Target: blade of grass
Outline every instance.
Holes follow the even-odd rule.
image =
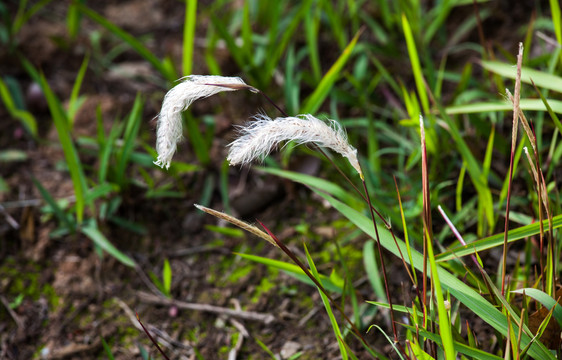
[[[425,82],[421,68],[419,57],[412,31],[409,21],[405,14],[402,14],[402,24],[404,35],[406,40],[409,57],[411,64],[415,82],[418,94],[424,113],[429,116],[429,103],[425,88]]]
[[[52,0],[42,0],[38,2],[31,6],[29,10],[25,11],[25,8],[27,4],[27,0],[21,1],[19,6],[18,11],[12,25],[11,33],[15,35],[18,33],[22,26],[26,24],[30,18],[44,7],[49,4]]]
[[[183,77],[192,74],[193,58],[195,32],[197,9],[197,0],[185,0],[186,5],[184,23],[182,52],[183,50],[182,59],[182,63]]]
[[[98,246],[104,250],[109,254],[122,263],[130,267],[135,267],[136,265],[133,259],[119,251],[103,234],[98,228],[94,221],[89,221],[86,225],[81,227],[80,231],[90,239]]]
[[[509,219],[511,187],[513,175],[514,159],[516,147],[519,113],[519,109],[522,69],[523,47],[521,42],[519,45],[519,50],[517,58],[517,69],[515,79],[516,79],[514,95],[513,108],[512,134],[509,173],[509,177],[505,215],[504,241],[503,245],[502,268],[502,273],[501,277],[502,281],[501,294],[504,295],[505,293],[506,269],[507,265],[507,245],[508,239]]]
[[[558,43],[562,45],[562,17],[561,12],[560,5],[559,1],[555,0],[549,0],[552,18],[552,19],[554,26],[554,30]]]
[[[299,266],[286,262],[267,258],[249,254],[239,253],[234,253],[237,255],[245,259],[271,267],[277,269],[281,270],[300,281],[309,285],[314,286],[314,282],[306,276],[303,270]],[[343,293],[342,287],[331,281],[329,277],[321,274],[319,274],[318,280],[326,290],[340,294]]]
[[[457,341],[454,341],[454,346],[455,350],[465,355],[470,356],[474,359],[483,360],[502,360],[502,358],[498,356],[491,354],[481,350],[474,346],[467,345]],[[431,333],[421,328],[417,329],[410,325],[403,325],[407,328],[414,332],[419,330],[419,334],[440,344],[441,340],[439,334]]]
[[[363,251],[363,260],[366,274],[373,290],[378,299],[385,301],[387,301],[383,283],[381,281],[381,277],[377,265],[375,258],[374,240],[369,240],[364,244]]]
[[[442,118],[448,126],[449,133],[452,137],[457,148],[466,164],[467,170],[474,186],[475,186],[480,201],[484,209],[489,227],[488,231],[492,231],[495,225],[493,202],[491,191],[484,176],[483,171],[462,136],[455,122],[449,117],[439,102],[434,103],[437,107]]]
[[[450,106],[445,109],[448,115],[479,113],[483,113],[497,111],[509,111],[513,108],[512,104],[506,101],[501,102],[497,101],[490,102],[481,102],[469,104],[458,105]],[[544,111],[548,110],[543,101],[539,99],[521,99],[520,103],[520,107],[522,110],[535,111]],[[547,99],[553,112],[560,113],[562,114],[562,100]]]
[[[67,228],[70,233],[74,232],[76,229],[76,224],[72,218],[72,222],[64,211],[58,204],[54,198],[51,195],[35,177],[32,177],[32,181],[40,193],[43,198],[51,208],[56,217],[60,222],[62,224]]]
[[[341,355],[343,360],[348,360],[348,355],[347,350],[343,340],[342,334],[336,319],[331,308],[330,302],[325,294],[319,289],[318,290],[327,313],[330,320],[331,325],[337,340]],[[303,243],[306,255],[307,260],[312,274],[318,281],[319,278],[319,274],[306,245]]]
[[[242,22],[241,26],[242,44],[242,50],[246,55],[248,57],[252,57],[253,51],[253,45],[252,40],[253,36],[251,24],[250,13],[250,0],[244,0],[242,12]]]
[[[500,333],[507,335],[507,321],[506,316],[477,292],[462,281],[458,279],[452,274],[437,264],[436,269],[442,285],[453,296]],[[363,214],[319,190],[313,189],[316,193],[327,201],[337,210],[360,229],[367,234],[375,237],[371,219],[367,217]],[[398,249],[390,232],[383,228],[379,230],[381,245],[396,256],[400,256],[399,247],[402,252],[406,252],[406,245],[400,240],[396,239],[398,243]],[[539,342],[534,342],[529,349],[529,354],[535,358],[548,359],[555,359],[545,346]],[[420,271],[423,269],[423,255],[414,249],[412,249],[412,260],[415,267]],[[525,334],[522,336],[521,347],[527,346],[531,339]]]
[[[315,82],[320,81],[321,77],[321,67],[319,58],[318,47],[318,37],[319,23],[320,17],[316,14],[319,10],[319,8],[315,8],[313,13],[305,14],[305,32],[309,59],[312,70],[313,78]]]
[[[521,82],[531,84],[531,77],[539,88],[543,88],[555,91],[562,94],[562,77],[540,71],[526,67],[521,67]],[[488,70],[509,79],[516,79],[516,74],[513,70],[513,65],[495,61],[482,61],[482,66]]]
[[[67,16],[66,21],[67,19],[67,26],[68,32],[71,38],[71,39],[75,39],[78,34],[80,29],[81,15],[79,11],[74,4],[71,3],[68,9]],[[86,1],[84,0],[74,0],[82,4]]]
[[[549,103],[549,101],[553,101],[551,100],[547,101],[547,99],[545,98],[532,79],[531,78],[531,82],[535,90],[539,96],[546,109],[555,125],[561,134],[562,134],[562,124],[556,115]],[[560,113],[562,113],[562,105],[560,110]],[[524,110],[526,109],[522,108],[520,109]]]
[[[53,119],[65,157],[73,184],[76,198],[76,204],[77,220],[79,224],[83,221],[84,209],[86,205],[85,200],[85,193],[87,190],[87,183],[78,154],[70,135],[69,122],[60,102],[53,93],[44,75],[40,73],[40,85],[47,100],[51,115]]]
[[[427,250],[427,257],[429,261],[431,274],[432,286],[436,299],[438,314],[439,332],[441,337],[444,352],[447,359],[456,359],[456,354],[453,344],[452,331],[448,313],[445,307],[443,293],[435,259],[433,248],[433,237],[431,211],[429,181],[428,172],[427,153],[425,143],[425,135],[423,118],[421,115],[419,120],[420,128],[421,144],[422,158],[422,182],[423,204],[423,220],[425,247]],[[425,273],[426,264],[424,264],[424,275]],[[423,286],[425,287],[425,280]]]
[[[125,172],[139,132],[142,114],[143,102],[140,94],[137,94],[133,107],[127,121],[123,137],[123,145],[120,153],[117,171],[117,178],[118,184],[124,184],[124,180]]]
[[[137,39],[133,36],[108,20],[97,12],[80,3],[73,0],[73,4],[85,15],[100,25],[104,27],[113,34],[124,41],[155,68],[155,69],[159,71],[162,76],[170,82],[174,82],[178,78],[177,74],[168,67],[165,66],[163,62],[159,59],[145,46]]]
[[[314,91],[305,101],[301,109],[301,113],[313,113],[317,112],[321,105],[328,95],[335,82],[340,76],[343,68],[349,59],[358,40],[363,30],[360,29],[344,50],[340,56],[324,76]]]
[[[562,327],[562,306],[554,299],[546,293],[538,289],[532,288],[524,288],[522,289],[513,290],[512,293],[524,294],[531,297],[546,307],[550,311],[554,306],[553,316]]]
[[[172,276],[172,272],[170,264],[168,260],[169,259],[165,259],[163,267],[162,277],[162,281],[163,289],[164,290],[167,297],[170,297],[171,292]]]
[[[28,132],[35,138],[37,138],[38,133],[37,127],[37,123],[34,116],[30,112],[18,108],[12,96],[6,83],[0,78],[0,95],[7,109],[11,116],[21,121],[21,122]]]
[[[80,105],[83,104],[79,101],[79,92],[87,69],[89,61],[89,55],[86,55],[79,70],[74,83],[70,97],[68,105],[68,117],[72,125],[74,123],[74,119],[76,114],[79,109]]]
[[[458,257],[461,257],[493,248],[502,245],[504,236],[504,233],[499,233],[473,242],[463,246],[458,245],[436,256],[437,261],[440,262],[448,261]],[[540,225],[539,222],[509,230],[508,237],[508,243],[510,243],[540,234]],[[552,228],[555,229],[562,227],[562,215],[552,217]],[[548,227],[548,220],[543,220],[543,226]]]

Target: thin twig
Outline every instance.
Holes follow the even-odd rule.
[[[141,301],[147,303],[170,306],[173,305],[180,309],[207,312],[240,318],[253,321],[258,321],[269,324],[276,320],[273,315],[269,314],[245,311],[241,310],[239,311],[231,309],[207,304],[191,303],[166,298],[162,296],[158,296],[138,290],[137,295]]]
[[[14,312],[6,298],[4,296],[0,295],[0,300],[14,321],[19,329],[23,329],[24,327],[24,323],[22,319]]]
[[[376,222],[367,186],[365,180],[362,180],[363,185],[365,193],[367,199],[373,225],[375,233],[375,238],[377,245],[379,256],[379,260],[381,265],[385,287],[386,294],[390,309],[390,313],[393,332],[395,342],[398,343],[398,336],[394,318],[393,309],[393,305],[390,293],[385,264],[383,255],[382,251],[382,247],[380,243],[380,239]]]

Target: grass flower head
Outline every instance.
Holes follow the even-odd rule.
[[[181,113],[187,109],[195,100],[208,97],[223,91],[233,91],[243,89],[248,89],[252,91],[256,91],[252,86],[245,84],[243,80],[237,77],[208,76],[198,75],[191,75],[184,78],[182,82],[174,87],[165,95],[160,114],[158,115],[156,148],[158,155],[157,159],[154,163],[159,166],[169,168],[171,160],[176,150],[178,142],[183,139],[182,130],[182,122]]]
[[[253,121],[244,126],[240,127],[240,137],[229,145],[229,153],[227,159],[231,165],[243,165],[251,162],[257,158],[262,159],[283,141],[294,141],[300,144],[313,143],[321,147],[329,148],[347,158],[362,178],[362,172],[357,157],[357,150],[348,143],[346,134],[339,123],[333,120],[328,123],[318,119],[308,114],[292,117],[281,117],[272,119],[264,115],[256,115]]]

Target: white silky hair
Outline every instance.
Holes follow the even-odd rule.
[[[339,123],[334,120],[322,121],[309,114],[305,114],[294,117],[280,117],[273,120],[265,115],[256,115],[252,121],[243,126],[239,127],[239,137],[229,145],[229,151],[227,159],[230,165],[242,165],[250,163],[257,158],[262,159],[283,141],[294,141],[300,144],[313,143],[321,147],[328,148],[346,157],[362,178],[363,174],[357,158],[357,150],[348,143],[347,136]]]
[[[170,165],[172,158],[177,148],[177,143],[183,139],[182,130],[182,120],[181,113],[187,109],[195,100],[208,97],[224,91],[233,91],[245,88],[251,88],[241,79],[237,77],[232,77],[197,75],[191,75],[181,79],[183,81],[168,91],[164,98],[161,110],[158,116],[157,125],[157,133],[156,148],[158,155],[157,159],[154,163],[159,166],[168,169]]]

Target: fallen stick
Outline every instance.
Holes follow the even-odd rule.
[[[266,324],[272,323],[275,319],[273,315],[226,308],[207,304],[189,303],[177,300],[170,299],[141,291],[137,291],[137,295],[140,301],[147,303],[172,306],[173,305],[180,309],[199,311],[225,315],[253,321],[260,321]]]

